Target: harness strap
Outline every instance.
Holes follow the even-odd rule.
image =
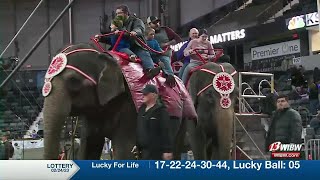
[[[206,72],[211,74],[214,75],[218,74],[214,72],[207,69],[200,69],[200,71]]]
[[[137,40],[138,43],[148,50],[154,53],[159,54],[163,54],[169,50],[170,46],[166,47],[163,51],[157,51],[153,49],[150,47],[138,37],[136,36],[131,36],[136,40]],[[97,40],[98,37],[103,37],[112,35],[116,34],[113,32],[111,33],[99,35],[96,36],[96,38],[91,38],[100,50],[101,49],[104,53],[105,51],[102,47]],[[121,40],[124,33],[129,33],[131,32],[124,30],[126,31],[121,31],[119,37],[118,37],[115,45],[114,46],[112,50],[116,50],[115,49],[118,45],[120,41]]]
[[[212,86],[214,85],[211,83],[209,84],[202,89],[197,93],[197,97],[198,96],[206,90]],[[201,68],[200,71],[206,72],[213,75],[216,75],[217,73],[207,69]],[[221,69],[223,73],[224,71],[225,73],[225,68],[220,64],[219,65]],[[229,75],[234,76],[237,72],[236,70]]]
[[[212,87],[212,84],[208,84],[208,85],[198,92],[197,95],[198,96],[203,92],[209,88],[211,85]]]
[[[73,46],[71,45],[68,46],[61,51],[61,53],[63,53],[71,47]]]
[[[66,65],[66,68],[71,69],[77,72],[92,82],[96,85],[97,85],[97,82],[92,78],[88,75],[79,69],[71,65]]]
[[[71,65],[66,65],[66,68],[71,69],[77,72],[83,76],[87,79],[91,81],[93,84],[97,85],[97,83],[94,79],[84,72],[76,67]],[[94,49],[90,49],[89,48],[85,49],[76,49],[69,52],[65,53],[66,56],[79,52],[85,52],[83,51],[90,52],[100,53],[100,52]],[[72,46],[69,46],[63,50],[62,53],[64,52]]]
[[[99,53],[100,53],[100,52],[94,49],[78,49],[71,51],[67,53],[64,54],[67,56],[69,55],[77,52],[88,51]]]

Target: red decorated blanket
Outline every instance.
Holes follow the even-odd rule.
[[[165,84],[165,78],[160,74],[156,77],[150,80],[145,77],[143,71],[142,67],[140,63],[128,62],[121,53],[111,51],[110,53],[114,58],[118,60],[122,70],[124,76],[130,89],[133,100],[137,110],[139,109],[143,102],[143,96],[141,92],[146,84],[152,84],[157,86],[159,90],[159,95],[160,95],[168,110],[170,116],[180,117],[187,118],[196,119],[197,115],[191,98],[188,92],[183,83],[179,78],[175,77],[177,84],[176,86],[172,88]]]

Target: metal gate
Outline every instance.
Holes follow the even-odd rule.
[[[309,160],[320,160],[320,139],[310,139],[310,141],[309,139],[305,145],[305,151],[306,159]]]

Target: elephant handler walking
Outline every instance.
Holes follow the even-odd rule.
[[[138,113],[137,122],[137,148],[141,153],[142,159],[147,160],[169,160],[173,158],[173,141],[169,134],[168,130],[168,126],[170,122],[170,118],[165,106],[158,97],[158,91],[156,86],[148,84],[142,91],[144,97],[143,99],[144,103],[140,108]]]

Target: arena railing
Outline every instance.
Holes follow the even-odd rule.
[[[308,143],[305,143],[305,156],[307,160],[320,160],[320,139],[311,139],[306,142]]]
[[[256,76],[269,77],[271,78],[271,84],[270,82],[271,88],[271,93],[274,93],[274,74],[269,73],[265,73],[249,72],[239,72],[239,105],[239,114],[245,113],[241,111],[241,108],[242,104],[246,97],[247,98],[266,98],[266,96],[264,95],[260,95],[260,93],[257,95],[247,95],[243,94],[242,85],[243,84],[242,79],[244,75],[252,76]]]

